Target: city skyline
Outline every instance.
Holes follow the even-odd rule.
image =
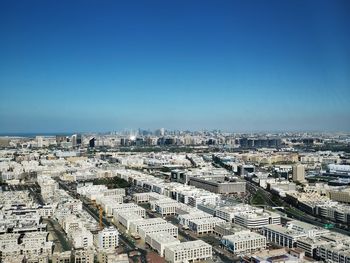
[[[153,129],[164,127],[168,129],[190,130],[217,129],[236,132],[281,131],[349,131],[350,64],[349,1],[266,1],[270,4],[257,1],[190,1],[168,2],[159,1],[122,3],[113,1],[101,3],[80,1],[44,2],[0,2],[0,58],[0,88],[2,100],[0,106],[0,133],[104,132],[142,127]]]

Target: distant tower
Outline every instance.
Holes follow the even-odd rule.
[[[72,134],[71,142],[72,140],[72,145],[73,147],[77,147],[81,145],[82,141],[82,135],[80,134],[74,134],[73,136]]]
[[[72,146],[75,147],[77,146],[77,134],[74,134],[74,136],[73,134],[71,138]]]
[[[78,146],[82,144],[82,135],[81,134],[77,134],[77,144]]]
[[[89,142],[89,146],[90,148],[94,148],[95,146],[95,138],[94,137],[90,139]]]
[[[42,148],[43,146],[43,137],[39,136],[36,137],[37,143],[37,147]]]
[[[292,179],[295,182],[304,182],[305,180],[305,167],[303,165],[297,164],[299,165],[294,165],[292,169],[293,174]]]
[[[164,136],[165,134],[165,129],[164,128],[160,128],[160,136]]]

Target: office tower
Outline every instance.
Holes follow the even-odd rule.
[[[94,137],[90,139],[89,142],[89,146],[90,148],[94,148],[95,146],[95,138]]]
[[[305,167],[303,165],[299,164],[298,165],[294,165],[292,169],[293,174],[292,176],[292,180],[295,182],[304,182],[305,180]]]
[[[37,143],[37,147],[42,148],[43,146],[43,137],[39,136],[37,136],[36,139]]]
[[[82,135],[81,134],[77,134],[77,145],[81,145],[82,143]]]
[[[77,134],[73,134],[75,135],[72,135],[71,139],[72,145],[73,147],[77,146]]]
[[[81,145],[82,143],[82,135],[80,134],[76,134],[72,135],[72,140],[71,138],[72,144],[73,147],[77,147]]]

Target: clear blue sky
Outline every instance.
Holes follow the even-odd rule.
[[[222,1],[187,0],[173,1],[74,1],[70,0],[52,1],[24,1],[2,0],[0,4],[0,132],[108,131],[128,128],[211,129],[215,128],[232,131],[288,130],[317,130],[321,131],[350,130],[350,1],[296,0],[260,1],[239,0]]]

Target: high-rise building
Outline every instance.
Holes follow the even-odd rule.
[[[73,135],[72,135],[71,139],[72,145],[74,148],[77,144],[77,135],[75,134]]]
[[[77,145],[81,145],[82,143],[82,135],[81,134],[77,134]]]
[[[76,134],[72,135],[71,142],[72,140],[72,146],[75,147],[80,146],[82,142],[82,138],[81,134]]]
[[[43,146],[43,137],[39,136],[36,137],[37,143],[37,147],[42,148]]]
[[[305,167],[303,165],[299,164],[298,165],[294,165],[292,169],[292,174],[293,172],[292,179],[295,182],[304,182],[305,180]]]
[[[96,140],[94,137],[90,139],[89,142],[89,146],[90,148],[94,148],[95,146],[95,140]]]

